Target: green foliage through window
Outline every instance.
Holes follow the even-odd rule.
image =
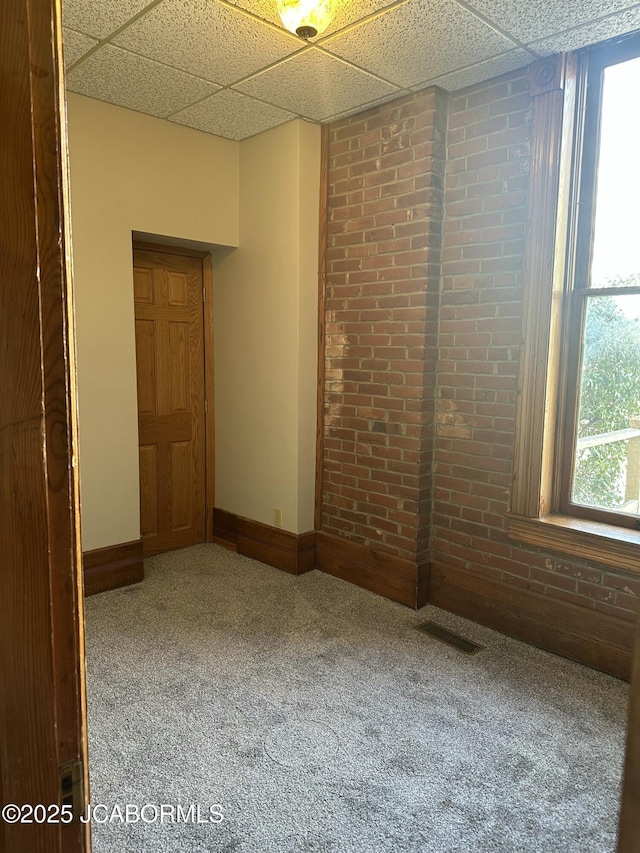
[[[587,299],[578,427],[578,439],[594,436],[601,436],[629,428],[634,418],[640,417],[640,295],[629,294],[624,296],[594,296]],[[572,498],[577,503],[608,509],[625,509],[637,513],[637,504],[624,507],[629,441],[607,441],[596,446],[577,449]],[[640,285],[640,275],[622,282],[611,282],[609,286]]]

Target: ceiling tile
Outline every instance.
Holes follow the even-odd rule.
[[[435,84],[452,92],[529,64],[533,57],[577,48],[640,28],[640,0],[425,0],[335,0],[335,16],[327,32],[310,45],[284,30],[277,13],[277,0],[63,0],[65,61],[73,70],[68,73],[68,88],[86,95],[234,139],[241,139],[299,116],[320,122],[366,109],[411,91]],[[101,39],[111,43],[94,50]]]
[[[155,116],[165,117],[215,92],[219,88],[208,82],[112,46],[105,45],[89,57],[67,75],[67,86],[72,91]]]
[[[517,49],[496,57],[492,58],[429,81],[426,85],[436,85],[448,91],[455,91],[469,86],[501,75],[530,64],[534,59],[526,50]]]
[[[345,27],[369,15],[378,12],[398,0],[334,0],[334,16],[325,33],[321,34],[320,38]],[[284,27],[277,11],[277,0],[228,0],[233,4],[245,9],[250,12],[281,27]]]
[[[402,4],[367,22],[323,42],[323,48],[357,65],[401,86],[410,87],[498,54],[506,52],[515,45],[453,0],[408,0]]]
[[[299,38],[274,28],[216,0],[164,0],[160,4],[127,28],[114,39],[114,43],[146,56],[220,84],[226,85],[243,78],[289,55],[304,46]]]
[[[83,34],[67,28],[63,28],[63,35],[65,67],[68,67],[79,59],[99,42],[95,39],[87,36]]]
[[[375,100],[384,98],[398,91],[396,87],[379,80],[327,54],[314,46],[305,51],[273,67],[238,85],[239,90],[316,121],[322,121],[338,113],[346,112]]]
[[[391,5],[398,0],[334,0],[335,6],[334,16],[324,35],[328,35],[354,23]]]
[[[640,6],[635,6],[634,8],[608,16],[600,20],[547,38],[532,44],[530,48],[543,55],[548,55],[558,52],[571,51],[590,44],[632,31],[640,27]]]
[[[207,99],[172,116],[170,120],[203,131],[235,140],[241,140],[296,118],[293,114],[261,102],[235,91],[224,90]]]
[[[356,114],[364,113],[370,110],[396,100],[404,95],[410,93],[402,93],[396,92],[383,98],[376,99],[371,103],[359,105],[355,108],[350,109],[333,115],[323,120],[326,123],[331,124],[352,116]]]
[[[122,25],[149,4],[152,0],[98,0],[63,0],[63,20],[64,26],[86,33],[100,39],[104,38]]]
[[[554,2],[547,0],[468,0],[469,4],[480,12],[496,22],[511,35],[527,44],[549,34],[577,26],[612,12],[635,5],[633,0],[558,0]]]
[[[267,20],[283,29],[283,25],[277,10],[277,0],[229,0],[232,4],[249,12],[264,20]]]

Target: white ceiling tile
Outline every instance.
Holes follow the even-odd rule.
[[[67,75],[67,86],[72,91],[155,116],[165,117],[217,91],[219,87],[208,82],[112,46],[105,45],[81,63]]]
[[[335,4],[334,16],[325,34],[328,35],[354,23],[365,17],[383,10],[398,0],[334,0]]]
[[[335,16],[328,30],[310,45],[284,30],[277,12],[277,0],[63,0],[65,64],[77,66],[67,74],[69,89],[87,95],[238,140],[298,116],[321,122],[349,115],[414,90],[435,84],[452,92],[526,65],[534,59],[522,46],[539,55],[574,49],[640,28],[640,0],[431,0],[335,0]],[[83,59],[103,38],[111,41]],[[221,92],[219,86],[230,86],[232,91]]]
[[[496,22],[511,35],[527,44],[549,34],[578,26],[612,12],[635,5],[633,0],[569,0],[495,0],[468,0],[469,4],[480,12]]]
[[[446,74],[473,63],[506,52],[515,45],[453,0],[408,0],[363,24],[323,42],[323,47],[357,65],[401,86],[412,87],[423,81]]]
[[[345,27],[398,1],[396,0],[334,0],[334,15],[325,33],[321,34],[320,38]],[[284,27],[277,11],[277,0],[228,0],[233,4],[245,9],[250,12],[281,27]],[[313,43],[319,40],[313,38]]]
[[[530,45],[533,50],[543,55],[548,55],[558,52],[571,51],[590,44],[630,32],[640,27],[640,6],[635,6],[634,8],[608,16],[600,20],[547,38]]]
[[[70,29],[64,27],[63,32],[64,53],[65,67],[68,67],[79,59],[99,42],[95,39]]]
[[[436,85],[448,91],[456,91],[474,84],[491,79],[530,64],[534,59],[526,50],[517,49],[496,57],[492,58],[465,68],[426,82],[415,89],[423,88],[429,85]]]
[[[336,114],[349,111],[361,105],[399,92],[397,88],[373,77],[312,46],[305,51],[273,67],[238,85],[239,90],[315,121],[321,121]]]
[[[241,140],[296,118],[294,114],[261,102],[235,91],[224,90],[201,102],[185,109],[172,116],[170,120],[203,131],[235,140]]]
[[[283,25],[278,13],[277,6],[277,0],[229,0],[232,4],[249,12],[264,20],[270,21],[272,23],[283,28]]]
[[[299,38],[274,28],[216,0],[165,0],[113,39],[115,44],[217,83],[227,85],[287,56],[304,46]]]
[[[330,116],[323,120],[324,123],[333,123],[356,114],[358,114],[383,105],[388,102],[394,101],[403,96],[403,93],[396,92],[383,98],[377,98],[372,102],[365,104],[358,105],[357,107]]]
[[[97,0],[63,0],[63,21],[65,26],[88,34],[100,39],[104,38],[122,25],[149,4],[151,0]]]

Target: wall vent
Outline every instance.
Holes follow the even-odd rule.
[[[483,649],[484,647],[450,631],[447,629],[431,621],[426,622],[415,626],[417,630],[421,631],[467,654],[471,655],[476,653]]]

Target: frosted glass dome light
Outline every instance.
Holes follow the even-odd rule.
[[[321,33],[328,27],[333,15],[333,0],[278,0],[278,10],[284,25],[288,30],[306,40],[313,38]]]

